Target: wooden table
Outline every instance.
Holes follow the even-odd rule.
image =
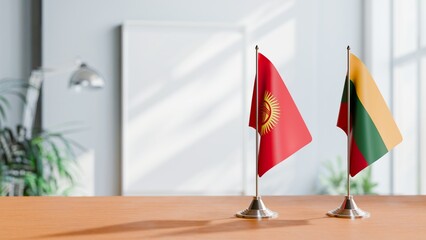
[[[426,239],[426,196],[355,196],[358,206],[372,214],[368,219],[351,220],[326,217],[326,212],[340,205],[343,196],[292,196],[263,197],[264,202],[270,209],[279,212],[279,217],[271,220],[251,220],[235,218],[234,213],[247,207],[252,197],[68,197],[30,197],[0,198],[0,239],[163,239],[285,239],[354,239],[358,240],[371,239]]]

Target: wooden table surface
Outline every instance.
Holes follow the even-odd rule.
[[[248,207],[252,197],[230,197],[35,197],[0,197],[0,239],[144,239],[320,239],[426,239],[426,196],[356,196],[355,199],[359,207],[371,213],[371,218],[353,220],[326,217],[325,213],[329,210],[338,207],[343,200],[343,196],[279,196],[262,198],[269,209],[279,212],[279,217],[271,220],[251,220],[235,218],[234,213]]]

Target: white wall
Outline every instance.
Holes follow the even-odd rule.
[[[7,78],[26,80],[29,76],[31,69],[31,33],[30,29],[31,25],[31,19],[30,15],[31,11],[30,0],[0,0],[0,79]],[[14,128],[16,123],[20,123],[22,114],[22,103],[16,98],[10,98],[12,105],[8,113],[7,125]]]
[[[74,120],[82,122],[90,129],[74,135],[75,139],[88,148],[94,159],[94,195],[115,195],[120,193],[120,102],[121,60],[120,25],[126,20],[171,21],[195,21],[240,24],[247,26],[249,38],[248,47],[253,50],[255,44],[260,44],[263,53],[271,59],[281,73],[312,133],[313,142],[288,160],[273,169],[261,179],[261,194],[314,194],[322,161],[335,158],[337,154],[342,156],[345,151],[345,135],[335,127],[345,72],[346,47],[349,43],[353,50],[362,57],[362,1],[356,0],[345,1],[333,0],[306,0],[264,1],[258,0],[242,1],[207,1],[185,0],[178,1],[96,0],[77,0],[73,1],[59,0],[44,0],[43,5],[43,65],[48,66],[59,66],[72,63],[75,57],[81,57],[100,71],[106,79],[106,88],[99,92],[83,92],[78,95],[67,90],[67,75],[59,76],[44,82],[43,111],[43,123],[46,128]],[[248,65],[250,73],[247,81],[251,82],[254,75],[253,60]],[[253,138],[253,131],[247,127],[247,133]],[[253,152],[247,152],[248,156],[253,156]]]

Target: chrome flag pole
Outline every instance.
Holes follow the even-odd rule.
[[[348,218],[366,218],[370,216],[370,214],[358,208],[354,200],[352,195],[350,193],[350,176],[351,154],[351,140],[352,136],[351,125],[351,90],[350,67],[350,45],[347,48],[347,74],[346,78],[347,90],[347,106],[348,104],[347,111],[347,194],[343,202],[340,207],[333,210],[327,212],[327,215],[331,217]]]
[[[256,105],[256,152],[255,150],[256,158],[256,185],[255,183],[256,190],[256,194],[253,199],[249,207],[246,209],[237,213],[236,216],[240,218],[254,218],[258,219],[267,218],[274,218],[278,216],[278,214],[268,209],[263,202],[259,194],[258,184],[259,180],[258,168],[259,164],[259,102],[258,95],[259,97],[258,68],[258,50],[259,48],[257,44],[255,48],[256,52],[256,73],[255,77],[256,89],[255,93]]]

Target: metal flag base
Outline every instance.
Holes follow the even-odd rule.
[[[237,213],[235,217],[246,218],[253,218],[257,219],[268,218],[275,218],[279,215],[277,213],[272,211],[267,208],[261,199],[261,197],[253,197],[253,199],[249,207],[246,209]]]
[[[348,218],[354,219],[355,218],[367,218],[371,215],[369,213],[364,211],[357,207],[352,195],[348,195],[350,196],[345,196],[345,198],[342,204],[339,208],[337,208],[334,210],[327,212],[327,215],[331,217]]]

